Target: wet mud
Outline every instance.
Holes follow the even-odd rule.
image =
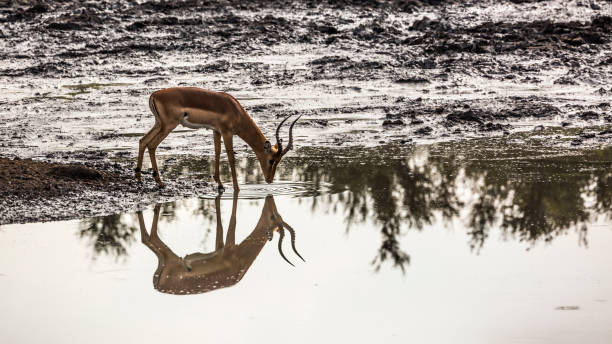
[[[11,158],[0,158],[0,224],[51,221],[86,217],[91,215],[110,214],[120,209],[132,209],[139,204],[142,206],[159,199],[172,200],[196,196],[213,191],[206,179],[174,179],[167,182],[166,188],[160,189],[152,185],[137,182],[126,164],[105,162],[104,160],[65,164],[27,159]],[[144,171],[144,177],[152,179],[150,171]]]
[[[24,222],[107,213],[144,202],[146,191],[159,192],[150,184],[137,185],[130,181],[139,138],[154,124],[146,103],[149,95],[159,88],[189,85],[228,92],[236,97],[269,137],[281,117],[290,114],[303,115],[296,129],[296,157],[306,154],[301,147],[371,147],[415,145],[496,137],[518,146],[534,142],[561,150],[592,149],[612,143],[612,37],[611,1],[351,1],[331,2],[271,1],[185,1],[121,1],[96,3],[75,1],[5,1],[0,4],[0,157],[32,159],[46,163],[78,164],[98,171],[105,178],[115,172],[119,181],[108,184],[95,179],[79,180],[79,186],[103,194],[78,197],[98,207],[96,211],[71,212],[75,207],[52,208],[16,214],[14,209],[3,211],[1,223]],[[212,154],[212,133],[177,129],[158,148],[159,160]],[[160,193],[172,198],[192,194],[205,184],[202,173],[169,181],[173,184]],[[31,190],[53,178],[63,181],[67,192],[75,189],[66,176],[40,175]],[[241,143],[235,146],[238,156],[244,158],[250,151]],[[3,202],[3,210],[24,204]],[[77,205],[77,196],[60,196]],[[43,196],[36,208],[47,201]]]

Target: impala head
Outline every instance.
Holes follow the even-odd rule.
[[[283,148],[282,141],[279,137],[279,132],[282,126],[291,116],[291,114],[283,119],[276,129],[275,135],[277,143],[273,146],[269,141],[265,141],[264,146],[264,156],[260,159],[260,163],[265,179],[267,183],[272,183],[275,175],[276,169],[282,158],[289,150],[293,149],[293,128],[295,124],[301,116],[298,116],[291,124],[289,130],[289,141],[286,147]]]
[[[272,240],[272,233],[277,230],[280,236],[278,243],[278,250],[282,258],[293,267],[294,265],[285,255],[282,250],[282,244],[285,234],[285,229],[289,230],[292,250],[303,261],[305,261],[303,257],[298,252],[295,245],[295,230],[283,220],[276,207],[273,196],[269,195],[266,198],[261,217],[259,222],[263,227],[267,229],[268,240]]]

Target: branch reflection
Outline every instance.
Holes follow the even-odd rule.
[[[83,239],[89,239],[94,251],[94,258],[101,254],[112,256],[117,258],[127,254],[127,247],[135,240],[134,236],[136,228],[125,223],[120,213],[114,215],[95,217],[83,220],[80,224],[79,229],[78,236]]]

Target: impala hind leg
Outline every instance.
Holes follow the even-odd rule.
[[[153,128],[142,137],[139,141],[139,149],[137,162],[137,166],[135,169],[135,176],[140,183],[142,180],[141,176],[141,172],[143,161],[144,152],[149,142],[160,132],[161,126],[157,121]]]
[[[214,179],[218,186],[218,190],[221,194],[224,190],[224,188],[220,179],[220,169],[219,165],[220,165],[221,142],[221,135],[218,131],[214,131],[214,140],[215,158],[215,162]]]
[[[160,188],[164,186],[164,185],[160,178],[159,171],[156,160],[155,153],[157,147],[168,135],[174,128],[162,128],[160,132],[152,139],[150,141],[147,145],[150,157],[152,167],[153,171],[153,176]]]

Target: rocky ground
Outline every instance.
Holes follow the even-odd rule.
[[[192,1],[5,1],[0,4],[0,156],[53,163],[78,163],[98,171],[109,183],[81,181],[83,192],[67,185],[62,197],[75,203],[105,204],[106,213],[123,194],[110,190],[94,202],[101,185],[119,185],[128,192],[142,193],[155,185],[135,186],[130,182],[138,138],[154,124],[146,103],[150,93],[160,88],[188,85],[229,92],[236,97],[270,137],[280,117],[290,113],[303,115],[296,131],[296,156],[300,146],[366,146],[423,144],[483,137],[516,136],[515,145],[525,144],[530,136],[558,149],[576,149],[612,143],[612,36],[612,0],[539,1],[320,1]],[[158,159],[172,165],[171,156],[211,155],[212,135],[208,132],[178,129],[159,146]],[[33,201],[30,192],[39,187],[24,188],[1,200],[0,223],[51,220],[50,212],[25,218],[11,211],[28,202],[27,209],[45,208],[51,194]],[[179,180],[164,191],[169,197],[185,196]],[[18,182],[39,180],[42,186],[51,177],[42,171]],[[146,201],[146,197],[124,197],[126,206]],[[239,157],[248,154],[246,145],[236,144]],[[71,206],[58,219],[86,214],[70,212]],[[110,178],[111,167],[126,180]]]

